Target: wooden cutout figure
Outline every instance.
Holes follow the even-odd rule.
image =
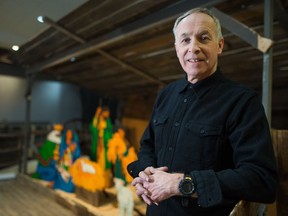
[[[118,178],[114,178],[113,180],[117,191],[117,198],[119,210],[119,216],[133,216],[133,210],[134,206],[133,193],[130,187],[128,187],[124,185],[125,183],[122,179]]]
[[[108,147],[108,143],[112,136],[112,125],[110,117],[110,112],[108,107],[98,107],[96,110],[92,123],[90,125],[90,129],[92,137],[91,150],[91,157],[90,155],[91,160],[96,162],[103,168],[104,172],[106,187],[110,187],[112,178],[111,170],[110,170],[112,165],[110,161],[108,160],[107,155]]]

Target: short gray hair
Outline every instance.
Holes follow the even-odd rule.
[[[224,38],[223,37],[221,29],[221,25],[219,20],[211,11],[206,8],[195,8],[188,11],[176,19],[175,24],[174,22],[173,32],[175,39],[176,37],[176,29],[178,25],[183,19],[192,14],[197,13],[203,13],[209,15],[214,21],[216,25],[217,35],[218,39]]]

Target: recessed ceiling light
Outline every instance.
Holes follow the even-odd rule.
[[[38,22],[44,23],[44,17],[42,16],[38,16],[37,19]]]
[[[19,50],[19,46],[17,45],[13,45],[12,48],[12,50],[17,51]]]

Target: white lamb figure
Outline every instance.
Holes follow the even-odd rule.
[[[122,179],[118,178],[114,178],[113,180],[117,191],[117,196],[119,211],[119,216],[133,216],[133,211],[134,205],[133,194],[132,190],[128,187],[124,186],[124,182]],[[126,215],[125,213],[126,211]]]

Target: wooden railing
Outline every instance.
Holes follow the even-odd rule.
[[[18,164],[20,163],[21,149],[21,144],[22,136],[21,132],[1,132],[0,135],[0,169],[6,167]]]

